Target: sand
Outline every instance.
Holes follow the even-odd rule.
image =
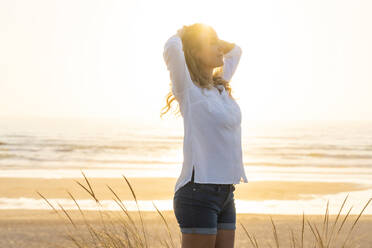
[[[311,194],[333,194],[341,192],[348,192],[360,190],[369,189],[370,185],[351,183],[313,182],[269,181],[255,181],[247,183],[236,184],[235,199],[248,200],[285,200],[308,199],[312,197]],[[37,191],[47,198],[70,198],[67,192],[68,190],[76,199],[92,199],[90,195],[75,181],[87,186],[84,178],[51,179],[29,178],[0,178],[0,197],[13,198],[24,197],[38,199],[42,198],[35,192]],[[172,199],[176,178],[128,178],[138,199],[145,200],[161,200]],[[119,195],[122,200],[133,200],[131,192],[124,178],[88,178],[89,181],[98,199],[103,200],[111,200],[113,195],[106,185],[108,185]]]
[[[77,210],[67,210],[77,228],[76,230],[63,213],[59,211],[59,215],[52,211],[44,210],[0,210],[0,247],[15,248],[21,248],[25,247],[29,248],[64,247],[76,247],[65,235],[71,231],[74,237],[83,237],[90,242],[91,239],[86,226]],[[274,248],[274,239],[272,225],[268,215],[256,214],[237,214],[237,226],[235,238],[235,248],[252,247],[241,225],[242,223],[249,233],[257,238],[260,247],[269,247],[268,242]],[[291,215],[271,215],[276,226],[281,247],[290,247],[289,236],[290,227],[299,241],[301,227],[301,216]],[[149,212],[143,212],[142,214],[150,247],[165,247],[160,245],[160,239],[170,240],[163,221],[157,213]],[[351,236],[360,238],[354,243],[355,247],[372,247],[372,236],[369,234],[372,229],[372,215],[367,215],[360,218]],[[164,211],[163,214],[170,228],[172,237],[176,247],[180,247],[180,234],[179,229],[172,211]],[[83,211],[87,217],[87,222],[97,230],[102,230],[102,224],[99,213],[95,211]],[[315,223],[320,231],[323,218],[323,216],[315,215],[310,215],[305,217],[311,223]],[[305,244],[313,243],[314,237],[305,221]],[[109,214],[109,219],[106,214],[104,220],[106,224],[108,219],[114,220],[117,215],[122,216],[115,219],[127,220],[122,213]],[[131,215],[140,228],[140,224],[137,212],[131,212]],[[349,230],[351,223],[355,220],[357,216],[349,216],[351,221],[346,223],[345,230]],[[339,241],[343,241],[346,235],[342,229]],[[330,216],[331,224],[334,220],[334,216]],[[119,232],[116,234],[124,236],[124,232]],[[113,228],[111,233],[116,233]]]

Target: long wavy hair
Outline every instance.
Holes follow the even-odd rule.
[[[210,89],[218,85],[222,85],[228,93],[231,98],[234,99],[231,93],[231,88],[229,82],[222,78],[223,66],[218,67],[214,68],[213,73],[213,84],[211,85],[206,77],[202,74],[200,70],[201,66],[201,61],[192,55],[191,51],[194,49],[199,50],[202,48],[200,42],[204,42],[199,39],[201,33],[204,33],[213,37],[216,33],[213,28],[204,24],[200,23],[196,23],[191,25],[186,26],[185,24],[183,27],[184,31],[182,35],[182,42],[185,59],[192,80],[198,87]],[[172,103],[175,99],[171,89],[166,96],[166,105],[162,109],[162,110],[166,109],[160,114],[160,118],[169,111]],[[178,106],[178,110],[175,114],[180,113],[179,104]],[[172,87],[172,82],[169,82],[170,88]]]

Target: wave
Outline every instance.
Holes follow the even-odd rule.
[[[343,200],[346,196],[350,194],[348,202],[354,207],[350,210],[350,214],[357,215],[364,204],[364,200],[370,196],[371,190],[351,192],[345,192],[335,195],[301,195],[303,196],[312,196],[306,199],[284,200],[244,200],[236,199],[236,213],[272,214],[301,215],[303,211],[309,214],[322,214],[324,210],[324,200],[331,198],[331,201],[338,202]],[[19,198],[0,198],[0,209],[5,209],[52,210],[50,204],[57,210],[69,210],[96,210],[123,211],[116,201],[112,200],[100,200],[100,207],[93,199],[76,199],[79,209],[76,205],[75,201],[67,198],[47,198],[49,204],[46,204],[45,200],[32,198],[21,197]],[[173,203],[172,199],[156,200],[121,200],[127,211],[152,211],[154,212],[158,210],[163,211],[173,211]],[[338,210],[337,208],[330,208],[328,213],[336,215]],[[372,208],[368,208],[364,211],[364,215],[372,215]]]
[[[372,146],[367,145],[365,146],[355,146],[357,145],[350,146],[330,145],[310,145],[306,146],[302,145],[297,145],[297,144],[293,146],[256,146],[253,148],[260,150],[267,150],[271,151],[287,149],[288,150],[321,150],[330,151],[328,150],[335,151],[372,151]]]
[[[6,159],[14,157],[14,155],[13,154],[9,154],[5,153],[4,155],[4,153],[0,153],[0,159],[4,159],[5,158]]]
[[[300,152],[282,151],[285,149],[278,149],[277,151],[273,151],[269,153],[267,152],[252,151],[244,151],[244,155],[250,157],[254,156],[255,157],[263,157],[261,158],[270,157],[278,157],[292,159],[300,159],[305,157],[318,158],[323,158],[344,159],[372,159],[372,154],[360,153],[349,154],[343,153],[338,153],[316,152]]]
[[[264,166],[273,167],[271,166],[278,167],[294,167],[292,168],[298,167],[309,168],[307,167],[327,168],[352,168],[356,169],[361,168],[372,168],[372,165],[368,163],[366,164],[349,164],[351,165],[346,164],[334,163],[336,164],[324,163],[317,163],[313,162],[303,163],[302,162],[290,163],[269,162],[264,162],[260,161],[262,162],[244,162],[243,164],[246,166]]]

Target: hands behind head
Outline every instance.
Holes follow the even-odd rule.
[[[177,30],[177,33],[180,38],[182,38],[185,31],[186,26],[184,25],[183,27]]]

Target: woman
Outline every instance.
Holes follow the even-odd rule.
[[[170,73],[171,85],[171,92],[167,99],[168,111],[171,103],[175,98],[179,104],[179,108],[184,121],[184,132],[183,151],[184,159],[181,173],[175,185],[173,202],[174,212],[182,233],[182,248],[213,247],[229,248],[234,246],[234,241],[236,225],[236,212],[234,200],[235,184],[239,184],[242,177],[244,182],[248,182],[242,162],[241,133],[241,113],[238,105],[232,96],[229,83],[237,67],[243,50],[234,43],[230,43],[219,39],[213,28],[203,24],[198,23],[188,26],[184,26],[168,39],[164,46],[163,58]],[[173,93],[174,98],[169,100]]]

